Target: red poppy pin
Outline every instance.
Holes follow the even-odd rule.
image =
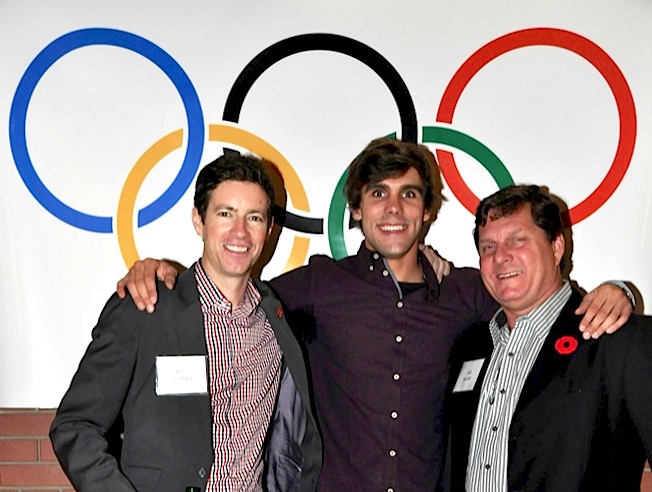
[[[578,347],[578,343],[577,339],[571,336],[562,336],[556,341],[554,346],[557,352],[561,355],[568,355],[573,353]]]
[[[280,307],[279,306],[276,310],[276,316],[279,318],[283,318],[283,309]]]

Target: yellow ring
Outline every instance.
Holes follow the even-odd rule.
[[[120,248],[124,263],[129,268],[140,258],[135,243],[133,222],[136,197],[147,175],[165,156],[183,145],[183,130],[177,130],[162,138],[151,146],[138,160],[130,172],[121,191],[116,218],[116,230]],[[271,161],[279,168],[294,207],[309,213],[308,199],[299,177],[285,157],[273,146],[259,137],[240,128],[219,124],[210,124],[209,129],[209,140],[233,144],[246,149],[261,157]],[[308,253],[309,238],[295,236],[290,254],[283,271],[288,271],[303,265]]]

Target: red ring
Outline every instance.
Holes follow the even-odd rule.
[[[575,224],[583,220],[599,209],[614,192],[622,180],[629,166],[634,149],[637,129],[635,105],[631,91],[624,76],[616,64],[604,50],[588,39],[572,32],[553,28],[531,28],[507,34],[496,39],[480,48],[465,61],[452,78],[443,94],[437,114],[437,122],[452,123],[453,113],[464,89],[477,72],[495,58],[510,51],[527,46],[544,45],[564,48],[582,57],[594,66],[604,78],[615,98],[619,116],[620,130],[617,150],[612,164],[603,180],[589,196],[569,211],[571,223]],[[453,192],[462,203],[472,214],[479,203],[477,198],[464,182],[456,166],[452,153],[436,150],[442,172]]]

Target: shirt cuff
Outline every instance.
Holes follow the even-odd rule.
[[[606,283],[611,284],[616,286],[620,288],[625,293],[629,300],[633,308],[636,308],[636,302],[635,297],[632,291],[625,282],[618,280],[610,280],[602,283],[608,284]]]

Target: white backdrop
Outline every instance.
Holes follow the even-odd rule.
[[[199,1],[44,1],[0,0],[0,329],[0,407],[56,407],[90,338],[90,331],[130,257],[121,250],[132,236],[138,256],[170,257],[188,265],[200,255],[202,245],[191,226],[192,184],[197,167],[220,155],[223,143],[209,140],[209,124],[220,130],[230,126],[250,133],[243,147],[261,139],[282,153],[291,213],[323,221],[323,234],[307,234],[285,229],[263,279],[280,274],[290,259],[304,261],[294,242],[298,236],[308,243],[307,254],[332,253],[330,242],[353,253],[360,242],[359,232],[346,230],[343,243],[336,234],[345,228],[339,215],[329,212],[339,179],[347,164],[373,138],[402,130],[397,104],[380,76],[355,57],[342,54],[338,43],[284,57],[263,72],[246,95],[238,123],[223,121],[225,102],[239,74],[262,50],[296,35],[312,35],[287,45],[299,50],[318,33],[344,36],[344,46],[362,46],[381,55],[405,82],[416,109],[416,133],[420,142],[424,127],[444,128],[461,137],[471,137],[499,159],[488,171],[489,157],[473,158],[470,146],[428,143],[432,150],[451,150],[462,178],[456,185],[445,172],[447,201],[426,240],[459,266],[478,264],[471,237],[473,218],[462,202],[464,187],[480,198],[496,190],[499,167],[514,181],[545,184],[573,208],[601,189],[599,200],[590,199],[583,218],[574,225],[574,279],[588,289],[609,278],[629,279],[642,294],[645,313],[652,313],[652,193],[648,189],[652,179],[652,7],[648,0],[442,1]],[[137,214],[172,186],[180,197],[153,210],[148,225],[138,226]],[[160,139],[180,129],[184,140],[163,151]],[[455,104],[452,121],[442,116],[441,103]],[[476,60],[478,65],[452,83],[459,68]],[[141,158],[149,148],[161,150],[162,156]],[[127,179],[131,170],[143,170],[148,164],[154,168]],[[175,180],[183,168],[187,182]],[[446,90],[458,89],[459,101]]]

